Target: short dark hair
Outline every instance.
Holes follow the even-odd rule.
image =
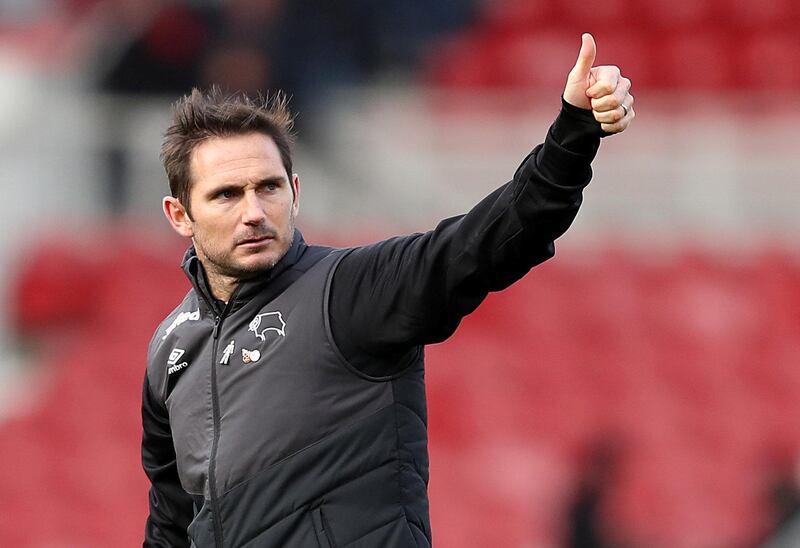
[[[224,94],[216,85],[203,92],[196,88],[173,104],[173,123],[166,130],[161,148],[160,158],[166,172],[172,196],[178,199],[191,216],[189,199],[191,187],[191,154],[197,146],[209,138],[258,133],[271,137],[277,146],[285,169],[290,180],[292,176],[292,148],[295,140],[293,118],[288,106],[289,97],[280,91],[272,95],[259,95],[254,99],[243,93]]]

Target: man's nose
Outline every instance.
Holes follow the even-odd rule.
[[[255,225],[262,224],[266,216],[263,205],[254,193],[248,192],[244,194],[243,202],[242,223],[250,225]]]

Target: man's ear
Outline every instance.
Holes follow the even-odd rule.
[[[177,198],[170,196],[165,196],[162,203],[164,213],[173,229],[180,235],[189,238],[193,237],[192,221],[184,207]]]
[[[297,216],[299,212],[300,185],[299,177],[297,174],[293,174],[291,183],[293,190],[293,203],[292,208],[293,216]]]

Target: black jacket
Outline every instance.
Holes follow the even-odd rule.
[[[226,306],[212,298],[202,267],[191,249],[183,264],[194,288],[157,330],[151,343],[143,396],[143,466],[152,483],[145,546],[189,546],[190,540],[195,546],[356,547],[398,547],[431,546],[427,500],[428,462],[422,346],[446,339],[489,292],[505,288],[554,253],[553,241],[567,229],[577,212],[602,132],[590,113],[565,105],[543,144],[535,148],[518,169],[512,181],[493,192],[465,215],[442,221],[435,230],[347,250],[307,246],[298,232],[288,253],[270,272],[240,285]]]

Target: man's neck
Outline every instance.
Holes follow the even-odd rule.
[[[215,273],[210,269],[206,269],[209,287],[213,297],[226,303],[230,300],[230,298],[240,281],[239,279]]]

